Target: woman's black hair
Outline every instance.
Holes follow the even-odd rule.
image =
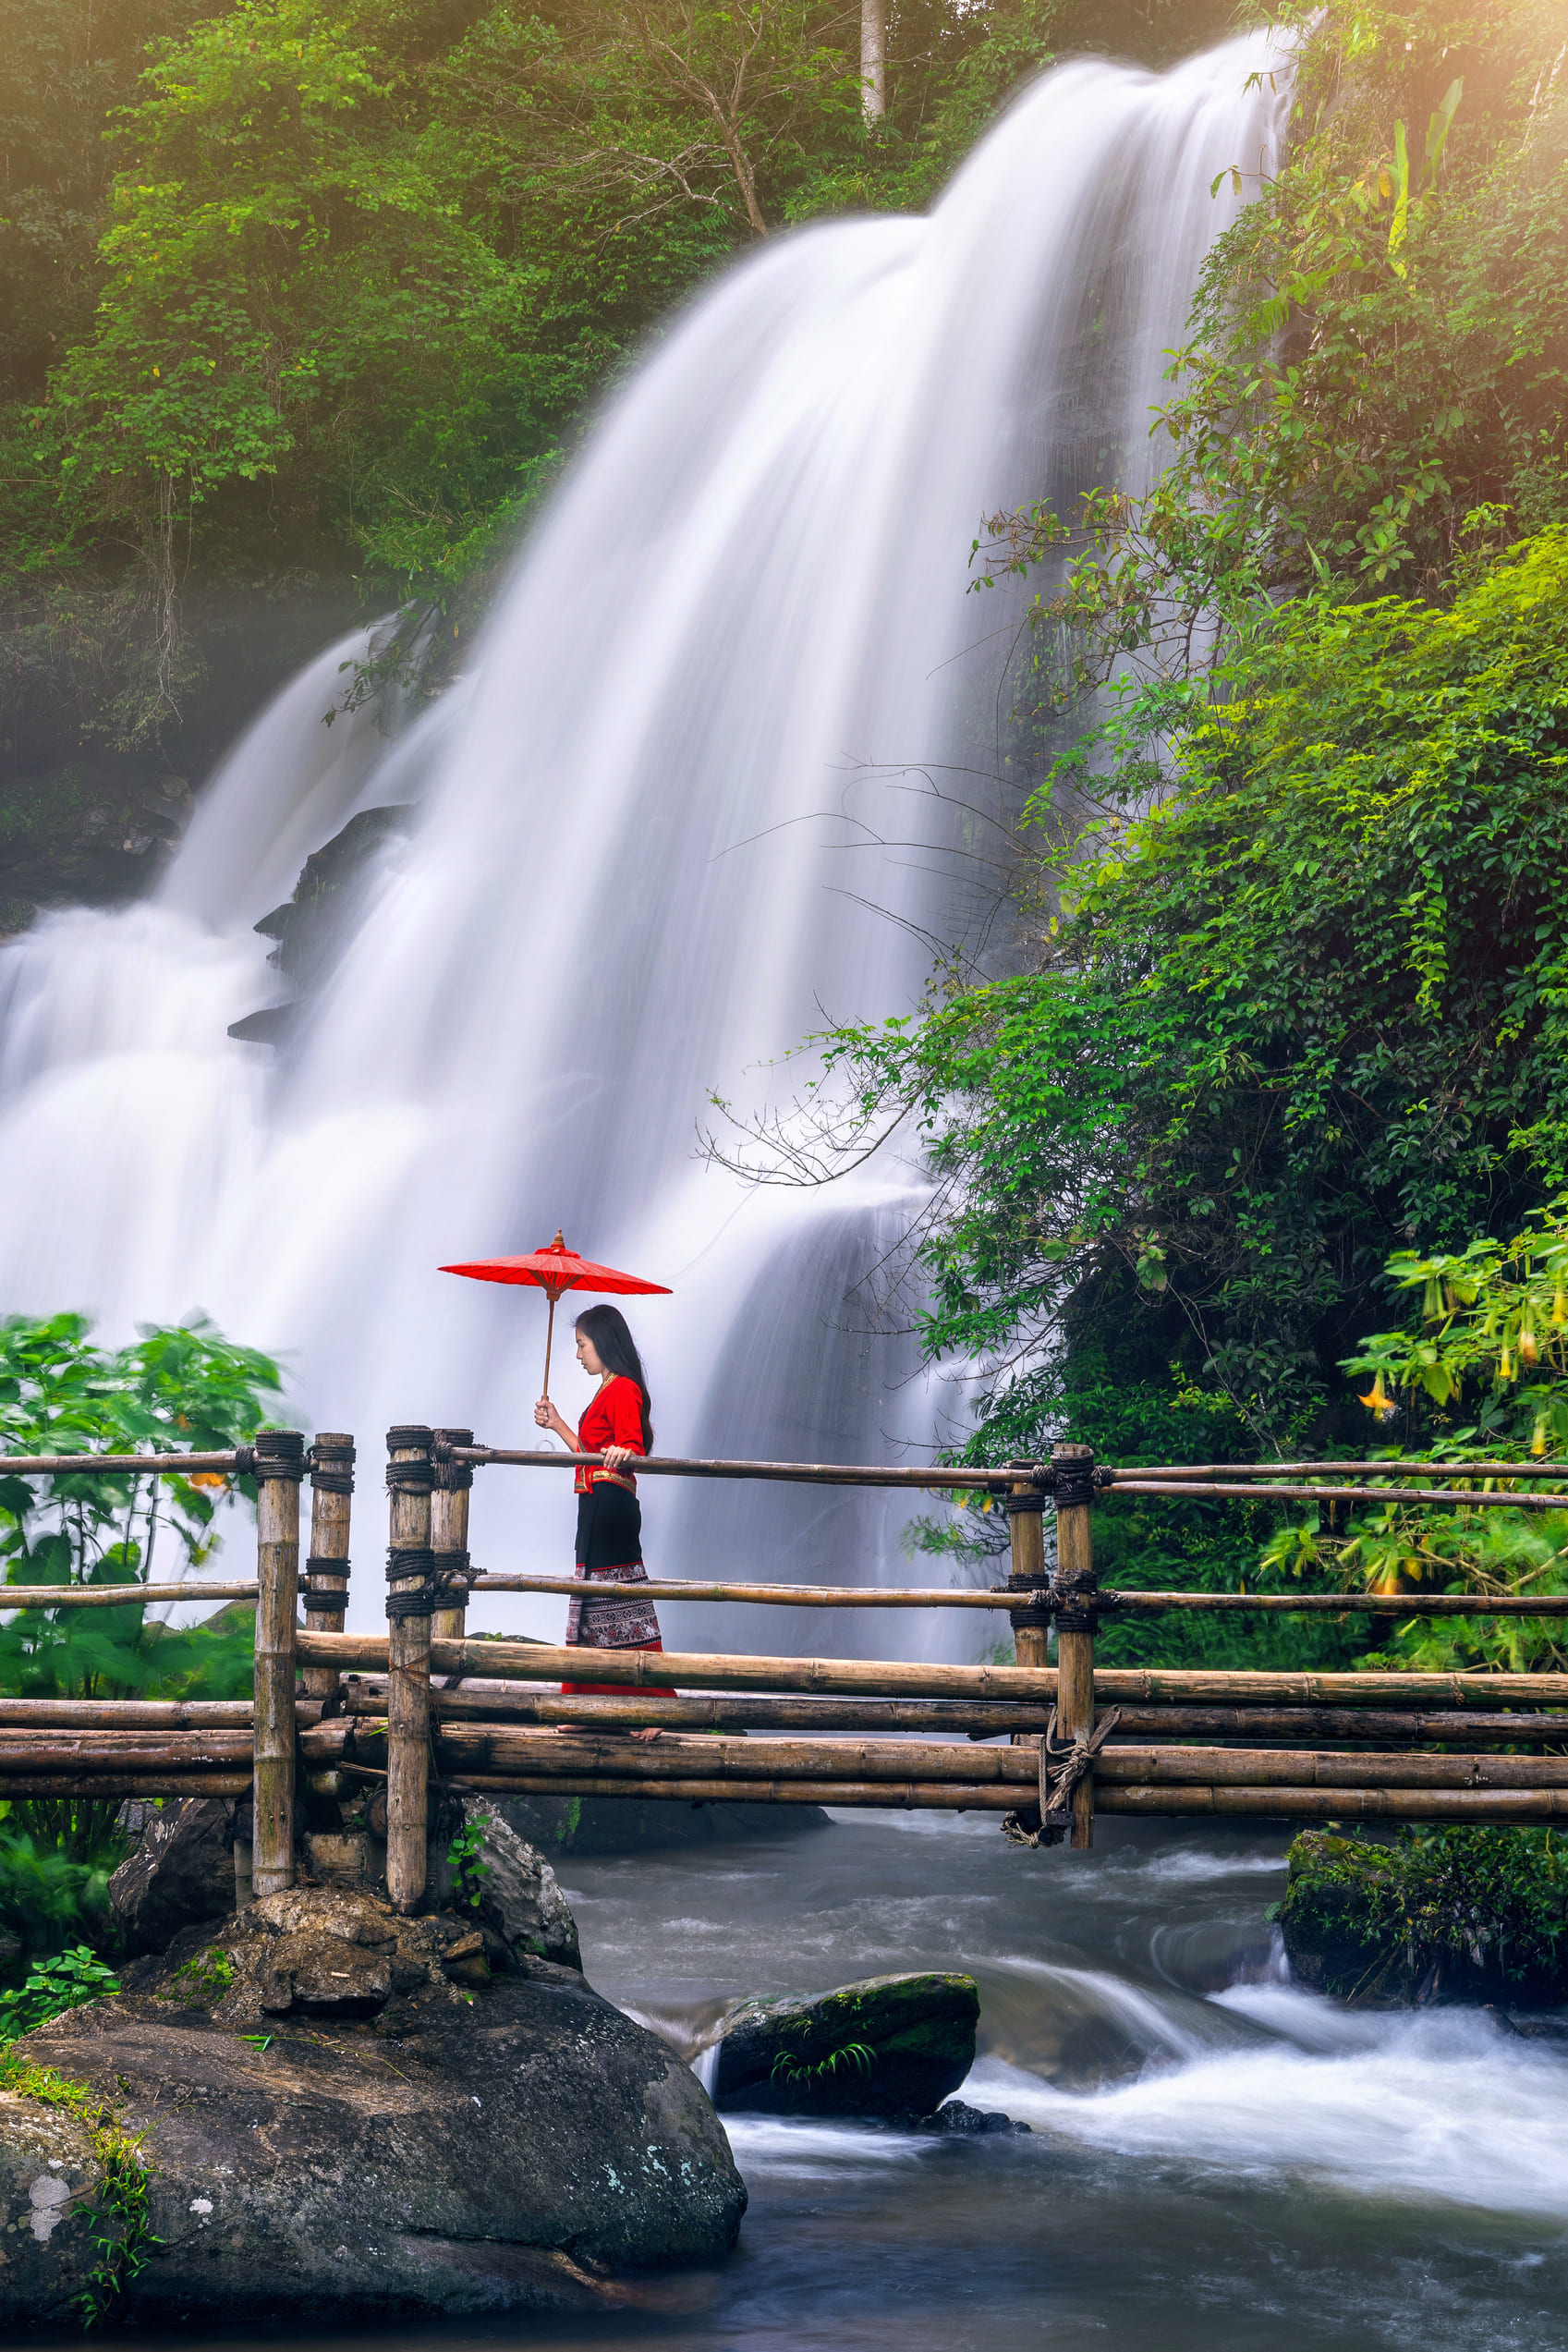
[[[651,1453],[653,1438],[650,1399],[640,1359],[625,1317],[615,1307],[598,1303],[583,1310],[575,1320],[574,1330],[588,1336],[606,1371],[614,1375],[629,1377],[639,1390],[643,1450]]]

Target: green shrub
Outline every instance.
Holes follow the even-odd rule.
[[[80,1944],[44,1961],[35,1962],[22,1988],[0,1994],[0,2042],[10,2042],[77,2005],[118,1993],[120,1987],[115,1975],[87,1944]]]
[[[1560,2001],[1568,1988],[1568,1857],[1551,1829],[1442,1826],[1400,1828],[1387,1844],[1317,1831],[1306,1832],[1292,1845],[1288,1890],[1277,1911],[1294,1969],[1313,1988],[1348,1997],[1442,1995]]]
[[[0,1926],[18,1936],[26,1954],[57,1949],[69,1936],[102,1938],[109,1926],[107,1880],[119,1853],[118,1841],[109,1838],[101,1852],[82,1859],[55,1845],[43,1844],[11,1822],[0,1822]]]

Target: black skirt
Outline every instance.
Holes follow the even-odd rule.
[[[576,1562],[590,1572],[636,1565],[641,1562],[641,1518],[639,1499],[624,1487],[604,1481],[578,1498]]]

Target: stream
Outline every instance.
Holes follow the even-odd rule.
[[[690,2052],[729,1998],[756,1991],[810,1992],[894,1968],[966,1968],[981,1987],[980,2053],[963,2096],[1030,2123],[1031,2136],[939,2140],[868,2128],[731,2117],[727,2127],[752,2199],[735,2256],[716,2272],[675,2274],[633,2287],[616,2317],[438,2330],[379,2330],[357,2341],[393,2347],[526,2343],[543,2351],[768,2352],[983,2352],[1039,2345],[1058,2352],[1560,2352],[1568,2335],[1568,2043],[1513,2030],[1484,2012],[1360,2013],[1292,1988],[1265,1914],[1282,1889],[1284,1835],[1101,1821],[1090,1856],[1012,1849],[989,1822],[960,1817],[841,1814],[820,1834],[562,1865],[592,1982]]]

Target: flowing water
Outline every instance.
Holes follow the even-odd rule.
[[[930,217],[844,220],[779,240],[728,275],[670,330],[610,408],[519,558],[462,684],[413,725],[383,735],[386,713],[322,724],[360,640],[328,649],[256,724],[214,781],[156,898],[118,913],[59,913],[0,955],[0,1307],[93,1310],[110,1332],[204,1308],[232,1334],[286,1355],[295,1418],[373,1437],[391,1420],[472,1424],[492,1444],[531,1435],[543,1302],[442,1275],[441,1262],[567,1240],[675,1286],[637,1311],[665,1450],[845,1459],[923,1457],[963,1393],[921,1383],[907,1336],[874,1334],[852,1286],[904,1231],[922,1177],[894,1152],[829,1191],[748,1188],[693,1153],[711,1089],[747,1113],[793,1096],[814,1066],[784,1058],[821,1022],[907,1012],[924,988],[932,937],[984,944],[1009,817],[1005,668],[1018,614],[1005,593],[966,598],[966,554],[982,512],[1149,472],[1149,414],[1209,242],[1236,207],[1229,170],[1267,166],[1280,107],[1261,43],[1238,42],[1160,79],[1088,61],[1051,74],[1006,114]],[[903,1505],[881,1497],[714,1489],[662,1496],[651,1557],[676,1573],[731,1564],[847,1578],[902,1578]],[[290,891],[303,858],[362,807],[411,800],[420,825],[367,884],[346,959],[287,1053],[230,1041],[228,1023],[280,995],[253,922]],[[569,1519],[562,1491],[481,1481],[473,1545],[490,1566],[558,1562]],[[976,1627],[930,1619],[907,1637],[957,1655]],[[497,1620],[553,1631],[558,1607],[518,1600]],[[567,1349],[557,1394],[569,1411],[586,1402]],[[708,1643],[722,1628],[695,1612],[673,1636]]]
[[[1074,2352],[1560,2352],[1568,2334],[1568,2042],[1520,2035],[1474,2010],[1372,2015],[1304,1993],[1286,1982],[1265,1912],[1283,1886],[1282,1836],[1101,1821],[1093,1854],[1028,1853],[1007,1846],[993,1825],[961,1817],[843,1815],[818,1834],[562,1866],[593,1982],[690,2051],[726,2001],[748,1992],[813,1992],[873,1972],[919,1967],[969,1968],[981,1988],[980,2053],[963,2097],[1031,2124],[1030,2136],[959,2140],[733,2115],[726,2124],[751,2200],[735,2256],[712,2272],[639,2282],[614,2317],[433,2333],[442,2347],[523,2341],[543,2352],[1006,2352],[1019,2346]],[[431,2336],[379,2330],[375,2346],[409,2352]]]

